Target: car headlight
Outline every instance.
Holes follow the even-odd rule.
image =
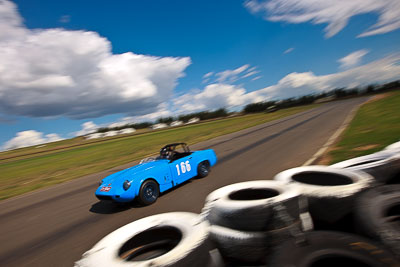
[[[131,182],[127,180],[123,183],[123,187],[125,191],[129,189],[131,185]]]

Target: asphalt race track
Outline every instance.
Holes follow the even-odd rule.
[[[94,192],[103,177],[132,165],[128,164],[103,172],[83,177],[73,181],[4,201],[0,202],[0,266],[70,266],[98,241],[112,231],[130,222],[150,215],[173,211],[186,211],[199,213],[206,195],[215,189],[230,184],[249,180],[270,179],[277,173],[288,168],[300,166],[314,155],[318,150],[341,125],[352,108],[365,101],[364,97],[328,103],[314,109],[218,138],[192,146],[191,150],[210,148],[215,150],[219,160],[208,177],[201,179],[194,179],[162,195],[155,204],[147,207],[129,206],[117,206],[110,203],[99,202],[94,196]]]

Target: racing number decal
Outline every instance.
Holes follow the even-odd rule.
[[[184,174],[185,165],[186,167],[186,171],[189,171],[187,172],[191,171],[191,167],[189,161],[186,161],[184,165],[182,161],[181,164],[182,171]]]
[[[188,161],[182,162],[181,162],[179,167],[179,164],[176,164],[176,166],[178,177],[181,173],[183,174],[187,172],[188,170],[188,173],[191,169],[191,167],[189,161],[187,160]]]

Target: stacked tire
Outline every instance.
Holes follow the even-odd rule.
[[[370,189],[361,195],[357,200],[355,212],[355,220],[358,227],[358,232],[374,240],[383,244],[399,257],[400,257],[400,185],[386,185]]]
[[[315,226],[316,231],[309,232],[304,234],[304,241],[300,246],[295,239],[288,239],[275,248],[268,262],[268,266],[285,266],[312,267],[321,266],[399,266],[399,262],[395,255],[400,256],[400,227],[396,229],[393,224],[385,225],[381,222],[388,218],[395,221],[400,221],[400,187],[383,189],[383,187],[375,187],[377,183],[374,177],[364,171],[334,168],[329,166],[308,166],[290,169],[276,175],[274,179],[297,187],[301,194],[307,198],[309,210]],[[384,210],[388,210],[390,206],[390,214],[384,218],[375,213],[382,214]],[[361,231],[356,231],[365,237],[351,233],[346,233],[337,231],[355,232],[355,228]],[[390,230],[387,234],[382,234],[382,229]],[[381,192],[387,192],[386,197],[382,196]]]
[[[231,264],[265,264],[268,257],[268,253],[282,241],[292,238],[292,237],[302,239],[302,223],[300,219],[300,212],[306,213],[306,207],[300,207],[300,196],[298,191],[295,187],[286,185],[280,182],[274,181],[252,181],[225,186],[215,191],[208,195],[201,216],[211,224],[210,231],[211,240],[212,240],[224,259]]]
[[[157,266],[162,267],[185,267],[189,266],[194,267],[214,267],[213,261],[209,253],[210,247],[209,238],[209,225],[205,220],[204,222],[198,214],[183,212],[172,212],[152,216],[141,219],[126,225],[116,230],[105,237],[101,240],[91,249],[84,254],[81,260],[75,263],[75,267],[111,267],[126,266],[153,267]]]
[[[346,169],[351,170],[355,170],[367,172],[373,176],[377,184],[398,183],[400,182],[398,176],[400,172],[400,148],[397,147],[397,142],[391,146],[387,147],[385,150],[364,156],[359,157],[343,161],[332,165],[332,167]]]
[[[317,229],[329,229],[329,226],[337,224],[342,220],[346,219],[354,211],[355,200],[359,194],[369,188],[374,184],[374,180],[372,176],[364,172],[344,169],[340,169],[326,166],[305,166],[291,169],[282,172],[276,175],[274,179],[296,187],[300,192],[308,201],[309,210]]]

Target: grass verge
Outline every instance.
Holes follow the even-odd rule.
[[[86,143],[82,139],[68,140],[50,144],[43,147],[33,147],[0,153],[0,164],[0,200],[5,199],[37,189],[74,179],[86,175],[98,172],[154,154],[165,144],[175,142],[184,142],[192,144],[237,131],[304,111],[315,107],[318,105],[309,105],[281,110],[273,113],[261,113],[229,118],[192,125],[151,132],[114,139],[110,139],[95,143]],[[58,146],[66,147],[61,150],[52,150]],[[3,159],[17,154],[18,158]],[[82,142],[82,146],[72,146],[78,144]],[[44,153],[35,154],[37,150]]]
[[[344,132],[338,143],[332,148],[328,154],[329,164],[331,164],[348,159],[373,153],[382,149],[389,144],[399,141],[400,137],[400,91],[375,96],[375,100],[365,104],[361,107],[347,129]]]

